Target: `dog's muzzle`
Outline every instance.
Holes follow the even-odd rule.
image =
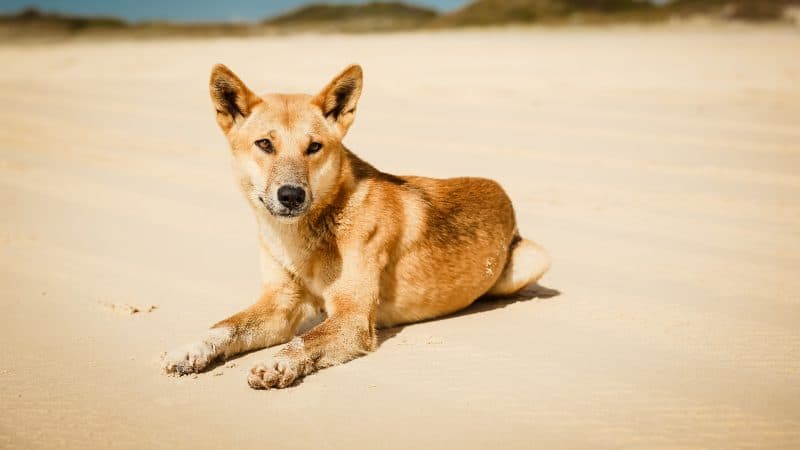
[[[309,196],[306,190],[303,186],[291,184],[287,184],[279,187],[273,196],[259,195],[258,199],[268,210],[272,214],[278,217],[289,218],[299,216],[305,212],[310,202]]]

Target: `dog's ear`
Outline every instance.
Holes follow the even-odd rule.
[[[360,66],[355,64],[349,66],[338,75],[315,97],[314,101],[321,109],[325,117],[338,128],[343,137],[355,118],[355,112],[362,88],[362,70]]]
[[[216,111],[216,119],[223,132],[227,133],[235,124],[239,123],[251,113],[253,107],[261,101],[229,68],[222,64],[216,64],[212,69],[209,87],[212,102]]]

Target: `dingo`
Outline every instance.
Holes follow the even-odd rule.
[[[465,308],[482,295],[510,295],[539,279],[549,267],[549,256],[540,246],[519,236],[510,199],[496,182],[478,178],[434,179],[411,176],[395,176],[379,171],[348,150],[341,142],[354,120],[362,85],[362,68],[357,65],[348,66],[317,95],[281,94],[256,95],[225,65],[216,65],[211,72],[210,91],[218,124],[229,141],[239,185],[257,218],[261,256],[263,292],[256,304],[214,325],[198,342],[164,356],[163,371],[180,375],[202,371],[213,361],[247,351],[289,342],[270,362],[251,368],[248,383],[256,389],[284,388],[320,369],[348,361],[376,349],[376,327],[385,327],[439,317]]]

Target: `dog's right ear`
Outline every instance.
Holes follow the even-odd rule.
[[[216,119],[222,131],[226,133],[235,125],[241,123],[251,112],[253,107],[261,101],[229,68],[222,64],[216,64],[212,69],[210,81],[210,89],[211,99],[216,111]]]

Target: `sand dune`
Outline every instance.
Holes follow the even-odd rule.
[[[165,448],[169,447],[364,448],[800,448],[800,37],[795,29],[730,26],[478,31],[382,35],[61,44],[45,46],[0,46],[0,287],[0,406],[0,448]],[[159,374],[159,353],[191,340],[212,323],[252,302],[259,290],[255,224],[232,181],[226,144],[213,121],[206,85],[211,64],[224,61],[258,91],[309,91],[318,89],[345,64],[357,61],[365,68],[365,93],[347,143],[354,151],[384,170],[433,176],[476,175],[499,179],[515,200],[522,232],[542,243],[554,255],[554,266],[541,284],[562,293],[556,297],[479,303],[455,317],[383,331],[381,348],[370,356],[315,374],[293,389],[257,393],[246,386],[246,372],[277,349],[251,353],[196,377],[170,378]]]

